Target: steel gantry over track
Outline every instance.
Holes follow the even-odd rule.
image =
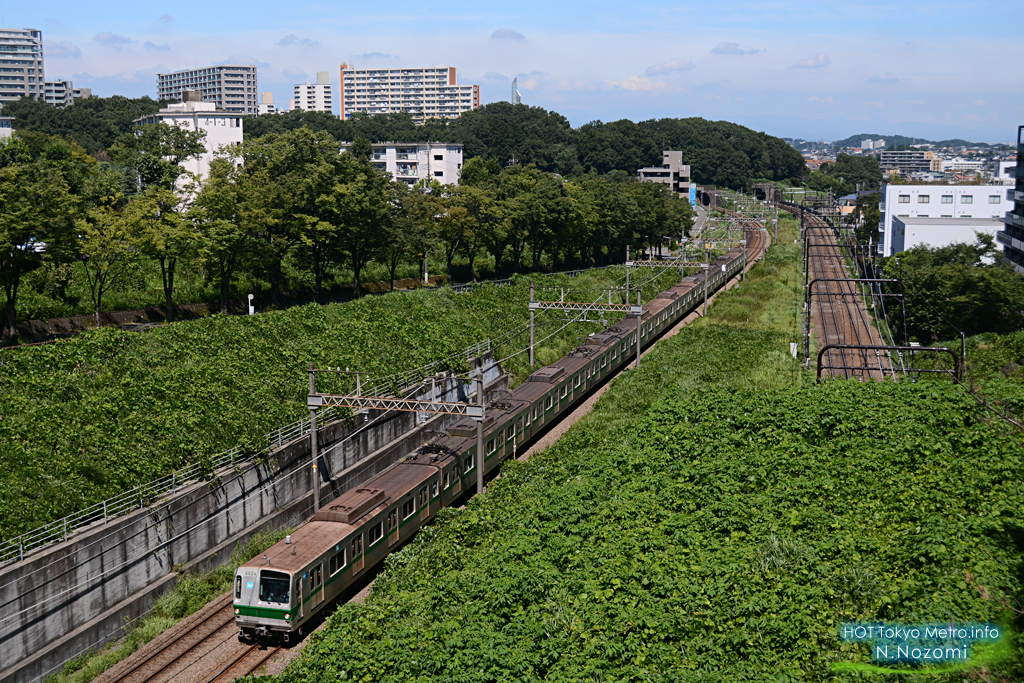
[[[313,481],[314,511],[319,509],[319,485],[316,411],[322,407],[349,408],[359,411],[374,409],[388,411],[415,412],[472,417],[477,423],[477,491],[482,494],[484,465],[483,431],[485,407],[483,372],[478,372],[475,378],[451,376],[456,379],[461,379],[476,383],[476,403],[418,399],[398,396],[361,395],[358,388],[356,395],[339,395],[316,392],[316,374],[326,372],[344,374],[352,374],[337,368],[317,369],[311,361],[309,367],[309,391],[307,402],[311,418],[310,439]]]
[[[628,290],[618,289],[612,289],[604,290],[608,297],[608,303],[601,302],[604,297],[604,292],[597,300],[590,302],[564,301],[564,291],[562,298],[557,301],[536,301],[535,296],[535,288],[532,280],[530,284],[529,320],[530,336],[529,356],[531,368],[535,363],[535,312],[546,310],[555,310],[580,313],[595,312],[617,312],[635,316],[637,320],[636,349],[637,366],[639,366],[641,346],[640,329],[643,311],[641,303],[641,288],[636,288],[636,305],[611,303],[612,294],[626,292],[628,297]]]

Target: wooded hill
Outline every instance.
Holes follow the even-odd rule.
[[[534,164],[541,170],[568,176],[614,173],[635,174],[638,168],[661,164],[662,150],[682,150],[695,182],[738,188],[757,179],[780,180],[803,177],[807,172],[802,155],[781,139],[724,121],[709,121],[699,118],[649,120],[637,123],[625,119],[608,123],[595,121],[574,129],[563,115],[537,107],[496,102],[452,120],[432,120],[418,127],[407,114],[360,116],[344,121],[328,113],[295,111],[288,114],[246,118],[244,127],[246,140],[303,127],[327,131],[337,140],[366,139],[370,141],[451,142],[465,145],[465,158],[482,157],[505,166],[513,159],[524,164]],[[28,98],[6,104],[3,113],[14,117],[14,128],[22,135],[29,131],[71,137],[92,155],[104,150],[132,127],[132,119],[151,113],[166,104],[147,97],[132,99],[116,96],[108,98],[90,98],[61,109]]]

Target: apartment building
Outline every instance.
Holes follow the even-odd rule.
[[[416,143],[391,142],[372,144],[373,153],[370,160],[376,167],[391,174],[394,179],[412,185],[421,180],[435,180],[443,184],[457,184],[460,177],[463,160],[463,145],[455,143]],[[343,143],[340,151],[344,152],[350,147],[351,143]]]
[[[158,74],[158,99],[182,102],[182,92],[187,90],[201,92],[203,101],[212,103],[218,108],[226,112],[255,116],[258,112],[257,66],[253,65],[221,65],[180,71],[166,74]]]
[[[345,120],[357,112],[373,115],[393,113],[409,113],[418,124],[429,118],[455,118],[467,111],[480,107],[480,85],[457,85],[455,67],[406,68],[400,69],[356,69],[343,63],[340,67],[340,117]]]
[[[10,138],[13,134],[13,130],[12,125],[13,121],[13,117],[0,117],[0,139]]]
[[[294,89],[294,108],[307,111],[333,112],[333,94],[328,71],[317,72],[317,81],[314,85],[308,82],[304,84],[295,84]]]
[[[3,102],[16,100],[26,96],[36,99],[43,99],[45,94],[45,81],[43,51],[43,42],[41,31],[34,29],[21,29],[5,28],[0,30],[0,106]]]
[[[883,171],[897,170],[901,175],[908,176],[915,172],[942,172],[942,161],[934,156],[933,151],[881,151],[880,156],[880,165]]]
[[[71,81],[64,80],[44,81],[44,99],[46,103],[63,108],[74,103],[74,89]]]
[[[202,93],[198,91],[186,91],[182,93],[183,101],[161,109],[156,113],[135,119],[133,123],[137,125],[150,125],[160,123],[177,126],[194,131],[205,131],[205,152],[199,157],[181,163],[186,170],[203,179],[209,172],[210,165],[215,155],[222,147],[240,145],[243,140],[243,116],[236,112],[218,111],[214,102],[202,101]]]
[[[279,113],[277,110],[273,101],[273,93],[268,91],[262,93],[258,107],[257,115],[262,115]]]
[[[1002,219],[1002,229],[996,236],[997,241],[1004,246],[1004,255],[1014,266],[1018,272],[1024,274],[1024,172],[1017,172],[1024,166],[1024,126],[1018,126],[1017,157],[1015,173],[1015,188],[1003,188],[1007,200],[1010,204],[1010,208]]]
[[[696,186],[690,184],[690,166],[683,164],[681,151],[663,151],[663,161],[662,166],[641,168],[637,172],[637,179],[643,182],[655,182],[668,185],[670,189],[680,197],[689,199],[691,204],[695,204],[695,194]]]
[[[882,256],[889,256],[918,245],[937,247],[959,242],[975,242],[977,232],[995,235],[1000,226],[999,220],[1014,204],[1006,196],[1006,188],[996,185],[902,185],[884,184],[880,208],[882,215],[878,240],[878,253]]]

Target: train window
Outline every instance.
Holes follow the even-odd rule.
[[[523,418],[524,417],[520,416],[517,421],[517,429],[518,433],[523,431]]]
[[[351,544],[351,554],[353,561],[362,554],[362,535],[357,535],[352,539]]]
[[[486,446],[488,455],[494,452],[495,450],[495,441],[496,440],[492,439],[488,441]]]
[[[581,384],[582,379],[582,375],[577,375],[575,379],[574,387],[578,388]]]
[[[535,407],[533,413],[534,420],[535,420],[539,419],[540,415],[539,416],[540,409],[539,407]]]
[[[236,576],[235,589],[235,598],[240,600],[241,596],[242,577],[240,576]]]
[[[418,506],[421,508],[428,504],[428,487],[424,486],[419,492],[418,501]]]
[[[311,572],[311,576],[310,581],[311,585],[311,589],[315,591],[322,585],[322,564],[315,567]]]
[[[524,425],[525,427],[529,427],[531,423],[531,416],[529,411],[527,411],[524,415]]]
[[[437,497],[439,488],[439,481],[433,481],[431,485],[431,494],[432,498]]]
[[[560,398],[563,399],[567,396],[568,391],[568,387],[567,385],[563,385],[560,392]]]
[[[397,528],[397,510],[391,510],[387,516],[387,530],[389,534]]]
[[[457,462],[454,467],[454,475],[455,479],[457,479],[461,476],[462,470],[461,472],[461,467]]]
[[[553,400],[551,396],[547,396],[545,402],[545,410],[550,410],[553,404]]]
[[[264,602],[285,604],[289,604],[289,595],[290,579],[289,575],[281,572],[266,570],[260,571],[259,599]]]
[[[510,426],[507,430],[506,436],[506,440],[512,440],[515,436],[516,431],[514,425]]]
[[[444,475],[444,489],[446,489],[450,487],[451,483],[451,473],[447,471]]]
[[[408,518],[414,514],[415,510],[415,500],[409,499],[403,503],[402,510],[402,519],[404,520]]]
[[[379,522],[372,526],[371,526],[368,532],[368,541],[370,545],[371,545],[380,539],[383,535],[383,522]]]
[[[345,560],[345,551],[342,549],[335,553],[329,560],[329,574],[334,575],[344,567],[346,563]]]
[[[468,455],[464,460],[464,470],[467,474],[474,469],[474,459],[473,455]]]

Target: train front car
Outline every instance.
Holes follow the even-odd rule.
[[[279,635],[287,642],[292,631],[297,609],[297,588],[291,572],[266,565],[260,557],[238,568],[236,572],[233,597],[235,620],[240,630],[239,639],[250,640]]]

